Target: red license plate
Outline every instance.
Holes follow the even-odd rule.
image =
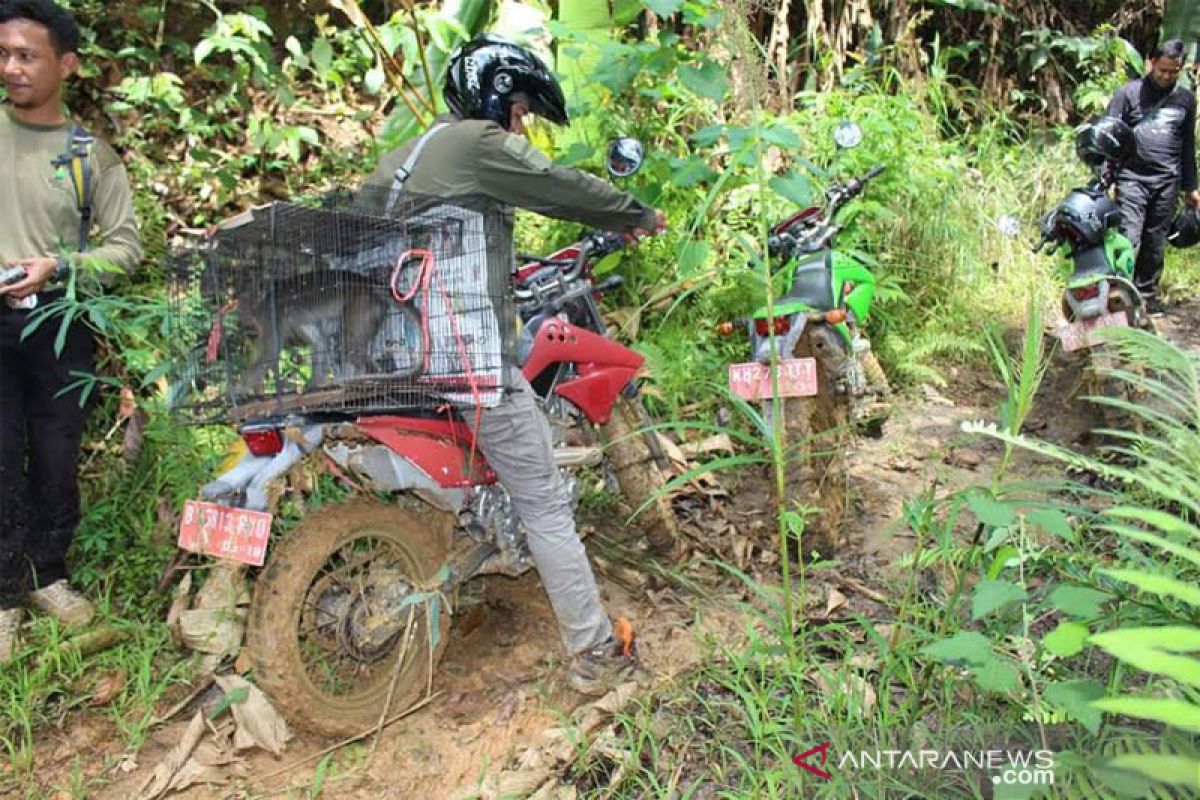
[[[273,517],[267,513],[231,507],[209,502],[189,500],[185,502],[179,530],[178,545],[181,549],[258,566],[263,566]]]
[[[728,372],[730,390],[736,395],[751,402],[774,397],[770,365],[753,362],[729,365]],[[816,395],[818,391],[817,368],[815,358],[784,359],[778,362],[778,397],[804,397]]]
[[[1069,352],[1091,347],[1100,343],[1100,338],[1093,334],[1097,331],[1105,328],[1120,327],[1128,327],[1127,314],[1123,312],[1114,312],[1089,320],[1078,322],[1061,324],[1057,330],[1063,350]]]

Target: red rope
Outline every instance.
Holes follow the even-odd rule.
[[[399,255],[390,283],[392,297],[399,303],[411,303],[420,291],[428,299],[435,272],[435,259],[430,251],[422,249],[411,249]],[[479,383],[474,374],[469,354],[459,329],[450,294],[438,275],[438,288],[445,303],[450,324],[467,379],[475,409],[473,429],[477,435],[473,436],[467,474],[473,475],[477,436],[481,423],[481,395]],[[428,371],[431,354],[428,305],[427,299],[420,313],[422,333],[423,372]],[[398,286],[400,275],[408,260],[418,256],[421,260],[417,278],[407,292],[402,292]]]
[[[237,308],[238,304],[238,300],[231,300],[219,310],[214,322],[208,338],[206,350],[206,363],[213,363],[217,358],[219,354],[219,348],[223,335],[223,317]]]

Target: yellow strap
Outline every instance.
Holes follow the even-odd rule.
[[[78,206],[82,208],[85,202],[84,191],[85,191],[84,182],[85,156],[76,155],[72,157],[71,166],[73,177],[73,182]]]

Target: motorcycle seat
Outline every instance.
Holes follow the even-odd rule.
[[[1073,256],[1074,269],[1072,275],[1072,280],[1100,275],[1114,274],[1115,270],[1109,261],[1105,246],[1101,244],[1089,247],[1079,251]]]
[[[832,252],[828,250],[800,256],[795,269],[792,287],[788,295],[779,302],[800,301],[818,311],[826,311],[836,308],[836,303],[833,293]]]

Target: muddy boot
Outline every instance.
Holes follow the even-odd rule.
[[[599,645],[578,655],[572,663],[568,678],[569,685],[579,693],[595,697],[602,696],[621,684],[632,681],[643,685],[649,681],[649,674],[640,664],[637,654],[637,647],[631,623],[624,617],[615,622],[613,635]]]
[[[45,587],[32,591],[29,595],[30,602],[39,610],[53,616],[66,626],[84,626],[93,618],[94,610],[91,603],[71,588],[65,579],[61,579]]]
[[[0,610],[0,665],[13,659],[19,648],[19,631],[25,609],[18,607]]]

